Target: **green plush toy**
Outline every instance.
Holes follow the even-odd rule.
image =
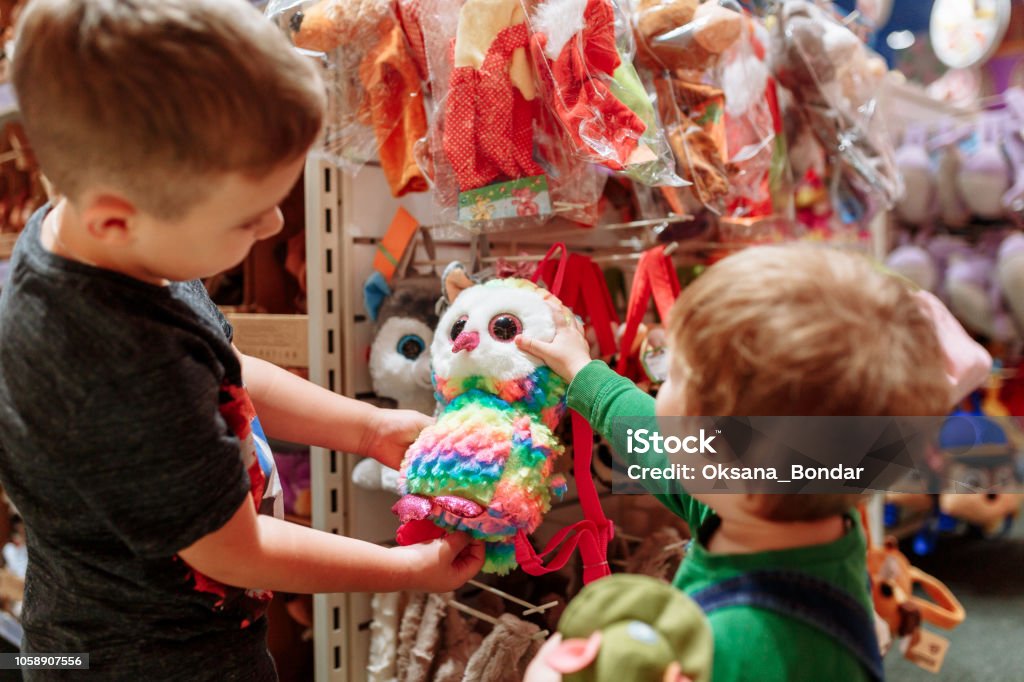
[[[560,620],[557,633],[548,640],[527,669],[523,682],[710,682],[713,648],[712,633],[703,612],[687,595],[656,579],[639,575],[618,574],[598,580],[586,586],[567,607]]]

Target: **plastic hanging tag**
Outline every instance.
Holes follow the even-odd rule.
[[[640,361],[644,371],[652,386],[657,387],[667,381],[670,368],[670,359],[665,329],[659,326],[650,329],[645,337],[640,350]]]
[[[900,643],[901,652],[905,658],[928,672],[936,674],[940,672],[950,643],[948,639],[920,627],[912,636],[904,638]]]

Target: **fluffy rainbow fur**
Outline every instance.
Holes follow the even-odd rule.
[[[495,363],[508,372],[514,366],[533,367],[525,376],[506,378],[459,372],[482,362],[466,353],[454,354],[448,331],[459,317],[469,315],[469,327],[499,312],[512,312],[524,320],[524,334],[551,339],[555,330],[546,301],[551,295],[526,280],[494,280],[463,292],[441,319],[432,349],[435,367],[443,367],[455,376],[433,376],[441,411],[435,424],[425,429],[407,452],[402,467],[402,492],[426,497],[454,495],[475,501],[487,509],[483,515],[466,519],[436,507],[429,516],[437,526],[464,531],[486,542],[485,572],[504,574],[516,566],[513,541],[517,531],[534,532],[550,507],[552,494],[560,498],[567,488],[563,477],[553,474],[554,461],[565,449],[552,432],[565,412],[566,382],[539,362],[508,343],[481,349],[483,360],[502,352],[519,356]],[[534,314],[542,319],[531,324]]]

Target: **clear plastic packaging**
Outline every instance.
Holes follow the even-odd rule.
[[[328,106],[324,133],[318,151],[333,163],[354,172],[373,159],[378,159],[394,196],[428,190],[428,183],[416,160],[415,147],[428,132],[423,93],[424,64],[421,50],[414,49],[420,35],[415,16],[407,2],[396,4],[388,0],[270,0],[265,14],[278,24],[296,47],[319,61],[327,88]]]
[[[675,173],[671,150],[662,132],[657,113],[632,62],[635,49],[630,25],[625,15],[613,0],[524,0],[524,7],[528,7],[532,55],[543,99],[563,127],[574,150],[585,159],[647,185],[685,185]]]
[[[768,218],[789,219],[792,214],[792,182],[789,170],[787,148],[776,82],[771,73],[767,58],[770,34],[759,21],[746,20],[740,39],[726,51],[713,77],[725,94],[725,123],[727,158],[730,168],[730,191],[726,201],[725,214],[730,220],[752,223]]]
[[[726,219],[752,220],[786,211],[776,205],[776,194],[785,195],[785,147],[780,134],[781,118],[775,105],[774,85],[765,62],[764,37],[756,35],[757,28],[736,2],[711,0],[700,5],[696,0],[638,0],[633,20],[639,49],[637,62],[652,73],[652,87],[671,147],[676,155],[679,175],[694,186],[681,191],[662,190],[674,213],[709,211]]]
[[[885,63],[831,13],[807,0],[786,0],[777,10],[772,38],[772,67],[778,81],[792,93],[791,115],[801,115],[828,155],[830,175],[828,182],[837,219],[841,225],[863,229],[880,208],[891,208],[904,189],[895,164],[895,153],[877,106],[877,96],[886,71]]]
[[[435,196],[440,205],[442,220],[476,231],[522,226],[538,225],[556,215],[592,223],[605,178],[567,154],[565,137],[542,106],[531,63],[526,13],[519,0],[423,0],[421,7],[422,28],[432,91],[433,110],[426,154],[433,173]]]

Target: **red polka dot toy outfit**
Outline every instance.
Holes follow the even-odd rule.
[[[510,78],[509,68],[515,51],[528,45],[529,39],[525,23],[518,23],[501,30],[489,48],[480,69],[469,66],[456,66],[452,72],[445,112],[445,126],[443,136],[444,151],[457,177],[460,190],[464,192],[485,186],[500,178],[515,179],[543,174],[543,170],[533,158],[533,123],[538,114],[538,101],[526,99]]]

